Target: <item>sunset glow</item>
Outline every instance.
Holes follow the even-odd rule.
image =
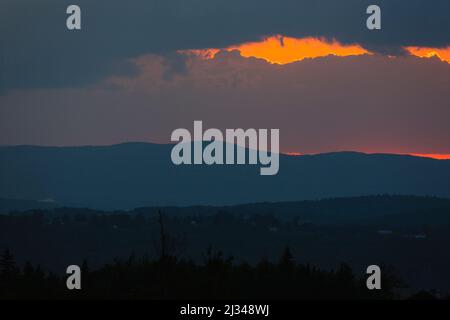
[[[206,49],[181,51],[185,53],[195,54],[209,60],[214,57],[216,53],[222,50],[230,51],[234,50],[238,50],[243,57],[251,57],[260,58],[275,64],[286,64],[301,60],[308,58],[313,58],[331,55],[340,56],[348,56],[368,54],[371,53],[358,45],[343,45],[336,41],[329,42],[323,39],[311,38],[298,39],[289,37],[279,36],[272,36],[258,42],[251,42],[220,49],[216,48]]]
[[[254,57],[264,59],[272,63],[285,64],[309,58],[313,58],[330,55],[341,56],[361,55],[370,53],[358,45],[342,45],[336,41],[330,42],[321,39],[311,38],[298,39],[294,38],[277,36],[267,38],[263,41],[243,44],[239,46],[232,48],[240,51],[242,56],[247,57]]]
[[[288,152],[284,153],[285,155],[292,156],[299,156],[304,155],[304,154],[297,152]]]
[[[400,155],[406,155],[418,157],[429,158],[439,160],[450,160],[450,154],[437,154],[439,153],[434,154],[430,154],[404,153],[398,153]],[[284,155],[291,156],[295,156],[312,155],[316,155],[319,153],[312,153],[312,154],[296,152],[283,152]],[[372,154],[377,154],[375,153],[369,153],[363,152],[361,153]],[[385,154],[389,154],[391,153],[387,153]],[[393,153],[396,154],[398,154],[397,153]],[[357,152],[359,151],[354,151]]]
[[[450,160],[450,154],[410,154],[413,156],[422,157],[431,158],[439,160]]]
[[[205,59],[212,59],[221,50],[227,51],[238,50],[243,57],[253,57],[263,59],[270,63],[277,64],[286,64],[305,59],[321,57],[331,55],[344,57],[345,56],[351,56],[369,54],[372,53],[357,44],[349,45],[344,45],[335,40],[331,42],[323,39],[309,37],[300,39],[278,35],[265,38],[260,41],[245,43],[225,48],[212,48],[204,49],[182,50],[181,53],[193,54],[201,57]],[[441,60],[450,63],[450,47],[445,48],[415,47],[406,47],[405,49],[412,55],[424,58],[438,57]]]
[[[404,48],[411,54],[419,57],[426,58],[437,57],[441,60],[450,63],[450,47],[438,49],[439,48],[419,47],[406,47],[408,48]]]

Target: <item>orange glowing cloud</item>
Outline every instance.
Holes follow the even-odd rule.
[[[424,58],[438,57],[439,59],[448,63],[450,63],[450,45],[449,47],[438,49],[440,48],[419,47],[406,47],[405,49],[412,55]]]
[[[221,50],[227,51],[238,50],[243,57],[251,57],[260,58],[275,64],[286,64],[302,60],[308,58],[316,58],[330,55],[341,56],[351,56],[369,54],[373,54],[358,44],[348,45],[344,45],[335,40],[329,41],[319,38],[308,37],[300,39],[279,35],[266,38],[260,41],[245,43],[224,48],[215,48],[203,49],[185,50],[179,51],[182,53],[193,54],[204,59],[212,59]],[[441,60],[450,63],[450,46],[446,48],[416,47],[409,47],[404,49],[412,55],[423,58],[437,57]]]
[[[247,57],[255,57],[264,59],[272,63],[285,64],[300,60],[307,58],[313,58],[330,55],[343,56],[367,54],[370,53],[358,45],[342,45],[336,41],[330,42],[315,38],[308,38],[300,39],[278,36],[274,36],[268,38],[261,42],[248,43],[232,48],[240,51],[242,56]]]
[[[182,52],[196,55],[206,59],[210,59],[214,57],[216,53],[222,50],[230,51],[234,50],[238,50],[243,57],[251,57],[260,58],[275,64],[285,64],[309,58],[313,58],[331,55],[340,56],[347,56],[369,54],[371,53],[358,45],[343,45],[336,41],[329,42],[323,39],[313,38],[308,38],[298,39],[279,35],[266,38],[263,41],[246,43],[221,49],[214,48],[197,50],[187,50]]]

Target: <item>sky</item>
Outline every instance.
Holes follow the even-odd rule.
[[[303,154],[346,150],[427,155],[450,155],[450,2],[446,0],[373,1],[291,0],[191,0],[110,1],[1,0],[0,8],[0,145],[30,144],[37,145],[104,145],[133,141],[169,143],[171,132],[178,128],[192,129],[193,120],[202,120],[205,127],[228,128],[280,128],[280,149],[286,153]],[[70,31],[65,27],[66,6],[77,3],[82,10],[82,30]],[[376,3],[382,9],[382,30],[370,31],[366,28],[366,6]]]

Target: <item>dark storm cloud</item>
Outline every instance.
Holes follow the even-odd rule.
[[[42,0],[38,1],[2,0],[0,4],[0,92],[14,88],[79,86],[91,84],[109,74],[133,73],[135,69],[128,59],[149,53],[167,54],[179,49],[223,47],[242,42],[256,40],[266,35],[279,34],[296,37],[312,36],[335,38],[344,43],[359,43],[371,50],[391,54],[403,53],[401,47],[407,45],[441,47],[450,44],[450,0],[349,0],[345,1],[323,0],[138,0],[131,1],[117,0]],[[369,4],[377,4],[382,8],[383,30],[369,32],[365,26],[366,15],[365,10]],[[82,12],[82,31],[68,31],[65,26],[67,5],[75,3],[81,6]],[[183,68],[176,60],[173,68]]]

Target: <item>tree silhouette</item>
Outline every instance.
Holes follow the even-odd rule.
[[[164,214],[161,210],[158,210],[157,220],[159,232],[159,236],[155,243],[156,250],[159,258],[159,261],[163,262],[172,261],[176,261],[181,255],[185,247],[186,240],[178,236],[171,235],[168,231],[166,220],[167,220]]]
[[[7,248],[0,258],[0,274],[3,275],[7,276],[17,271],[14,257]]]
[[[152,261],[146,258],[137,258],[133,255],[124,260],[116,259],[115,263],[90,272],[85,261],[83,265],[83,278],[89,279],[89,285],[83,287],[82,292],[75,292],[65,289],[65,277],[43,272],[39,267],[34,267],[27,262],[21,272],[15,265],[13,255],[7,250],[1,257],[2,274],[0,284],[0,299],[18,298],[61,299],[117,298],[160,299],[313,299],[393,299],[392,292],[385,289],[378,292],[368,291],[363,280],[355,277],[350,267],[343,263],[336,272],[323,270],[307,265],[296,265],[291,251],[287,247],[282,253],[280,261],[274,264],[264,259],[255,267],[247,263],[233,264],[233,258],[224,256],[221,251],[206,250],[204,264],[196,264],[190,261],[176,260],[160,260]],[[431,295],[423,292],[412,297],[416,299],[425,299]],[[395,287],[387,284],[386,289]]]
[[[289,247],[285,247],[279,262],[279,266],[282,271],[290,273],[291,272],[292,272],[295,266],[295,263],[294,258]]]

